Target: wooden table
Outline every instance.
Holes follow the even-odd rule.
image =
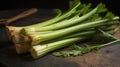
[[[1,28],[0,29],[0,65],[1,65],[0,67],[120,67],[120,43],[112,44],[114,45],[108,46],[103,48],[98,51],[94,51],[86,54],[82,56],[72,57],[56,57],[54,56],[50,53],[47,55],[43,57],[36,60],[31,59],[31,56],[28,54],[18,55],[15,51],[14,44],[11,42],[9,40],[7,36],[6,30],[3,28],[5,27]],[[40,9],[38,13],[35,14],[24,19],[19,20],[11,25],[18,25],[16,26],[23,25],[27,25],[35,23],[48,19],[52,17],[51,10],[44,9]],[[10,10],[0,11],[0,18],[9,18],[21,12],[22,11],[24,11],[24,9],[18,9],[16,10]],[[120,37],[120,30],[114,35],[117,36],[119,39]]]

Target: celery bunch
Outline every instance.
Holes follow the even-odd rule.
[[[61,48],[71,45],[80,41],[83,40],[94,37],[92,36],[96,36],[100,37],[104,35],[98,30],[100,29],[110,34],[112,34],[116,32],[116,28],[112,26],[118,24],[119,24],[119,17],[114,15],[113,13],[108,11],[104,4],[101,3],[99,4],[94,8],[91,7],[91,4],[84,4],[82,3],[78,0],[70,0],[69,3],[69,10],[65,12],[63,12],[59,9],[54,10],[54,11],[57,15],[53,18],[39,23],[27,26],[18,27],[14,26],[6,26],[7,31],[8,29],[9,38],[14,42],[16,49],[17,53],[20,54],[28,52],[30,52],[33,58],[35,58],[35,59],[45,55],[48,53]]]

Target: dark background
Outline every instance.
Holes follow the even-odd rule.
[[[51,9],[55,8],[66,9],[68,8],[68,1],[70,0],[0,0],[0,10],[16,9],[27,8],[35,7],[40,8]],[[101,2],[105,3],[108,9],[115,13],[115,14],[120,15],[120,7],[119,3],[120,5],[120,0],[81,0],[82,2],[89,3],[89,2],[94,4],[95,5]]]

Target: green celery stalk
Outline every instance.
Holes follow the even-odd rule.
[[[75,33],[71,35],[68,35],[68,36],[57,39],[44,42],[45,43],[41,43],[41,45],[44,44],[53,42],[58,41],[64,39],[76,37],[83,36],[87,36],[93,34],[94,34],[98,31],[92,30],[88,31],[86,31]],[[16,39],[14,39],[18,41],[15,41],[16,45],[14,46],[16,46],[16,50],[18,54],[24,53],[28,52],[30,47],[32,47],[28,44],[30,43],[23,43],[23,39],[19,40]],[[49,33],[54,31],[48,31],[46,32],[34,32],[30,34],[44,34]],[[20,39],[19,37],[18,39]],[[16,38],[17,38],[17,37],[16,36]],[[22,36],[22,38],[23,38],[23,37]],[[27,47],[27,48],[26,49],[26,47]]]
[[[25,28],[24,30],[25,32],[38,31],[46,31],[59,29],[67,27],[81,22],[89,18],[89,17],[94,15],[97,11],[99,7],[100,7],[102,6],[97,6],[97,7],[93,9],[93,10],[82,16],[81,17],[77,16],[74,17],[67,20],[65,20],[58,22],[58,23],[47,26],[41,27],[37,27]]]
[[[48,53],[57,49],[59,49],[63,47],[71,45],[71,44],[84,39],[86,37],[75,37],[77,38],[72,38],[58,41],[52,43],[40,45],[32,46],[31,50],[30,51],[33,58],[36,59],[42,56],[47,54]]]
[[[31,51],[30,49],[32,57],[35,59],[36,59],[45,55],[48,53],[61,48],[65,47],[77,42],[86,39],[84,38],[92,37],[90,36],[89,35],[93,34],[98,33],[98,31],[92,30],[93,31],[89,31],[78,33],[73,34],[66,37],[60,38],[61,39],[50,43],[39,45],[32,46]],[[90,49],[100,48],[99,47],[101,48],[101,47],[106,46],[115,42],[117,42],[115,41],[113,42],[112,42],[105,44],[101,46],[98,46],[90,47]],[[113,30],[109,30],[108,33],[109,33]],[[88,35],[88,36],[82,36],[84,35]]]
[[[9,37],[11,37],[12,35],[18,35],[18,34],[21,31],[22,28],[31,28],[31,27],[42,27],[42,26],[50,25],[51,24],[58,22],[59,21],[64,19],[70,17],[70,15],[74,14],[74,13],[78,7],[80,6],[81,3],[80,3],[80,1],[76,0],[73,1],[74,2],[73,5],[76,5],[74,7],[69,10],[67,12],[63,14],[61,12],[58,8],[57,10],[54,11],[57,13],[57,16],[51,19],[47,20],[47,21],[40,22],[41,23],[33,24],[34,25],[22,26],[22,27],[15,27],[15,26],[6,26],[7,29],[9,33]],[[14,33],[14,32],[16,32]],[[62,14],[62,15],[61,15]],[[16,34],[15,34],[16,33]],[[11,39],[11,38],[10,38]]]
[[[105,20],[96,21],[87,23],[74,26],[60,30],[58,30],[54,32],[52,32],[48,34],[43,34],[33,35],[35,34],[31,35],[27,35],[30,36],[31,40],[30,40],[32,43],[32,45],[35,45],[40,43],[41,42],[49,40],[58,38],[62,37],[66,35],[68,35],[75,32],[79,31],[86,30],[89,28],[97,27],[98,26],[102,23],[107,23],[105,22],[109,21],[109,19],[103,19]],[[116,20],[115,18],[114,20]],[[108,24],[109,24],[109,23],[108,22]]]
[[[76,10],[80,5],[81,4],[80,1],[76,0],[74,0],[74,2],[75,6],[71,9],[69,10],[65,13],[52,19],[42,22],[38,23],[39,24],[30,25],[30,27],[29,26],[26,28],[34,27],[41,27],[49,25],[57,22],[68,17],[73,14],[74,14],[74,13]]]

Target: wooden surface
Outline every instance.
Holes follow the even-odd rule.
[[[112,44],[114,45],[108,46],[103,48],[98,51],[94,51],[86,54],[82,56],[72,57],[56,57],[54,56],[50,53],[43,57],[36,60],[30,59],[32,58],[29,54],[28,52],[28,54],[20,55],[16,54],[14,46],[14,44],[8,40],[6,31],[3,26],[1,29],[0,27],[0,67],[120,67],[120,43]],[[31,16],[21,20],[19,20],[11,25],[16,25],[18,26],[23,25],[27,25],[39,22],[47,19],[51,17],[52,17],[50,13],[51,13],[51,10],[41,10],[43,9],[39,10],[39,12]],[[19,9],[17,10],[12,10],[0,11],[0,18],[9,18],[21,12],[22,10],[23,12],[23,9]],[[115,35],[116,37],[120,38],[120,29]]]

